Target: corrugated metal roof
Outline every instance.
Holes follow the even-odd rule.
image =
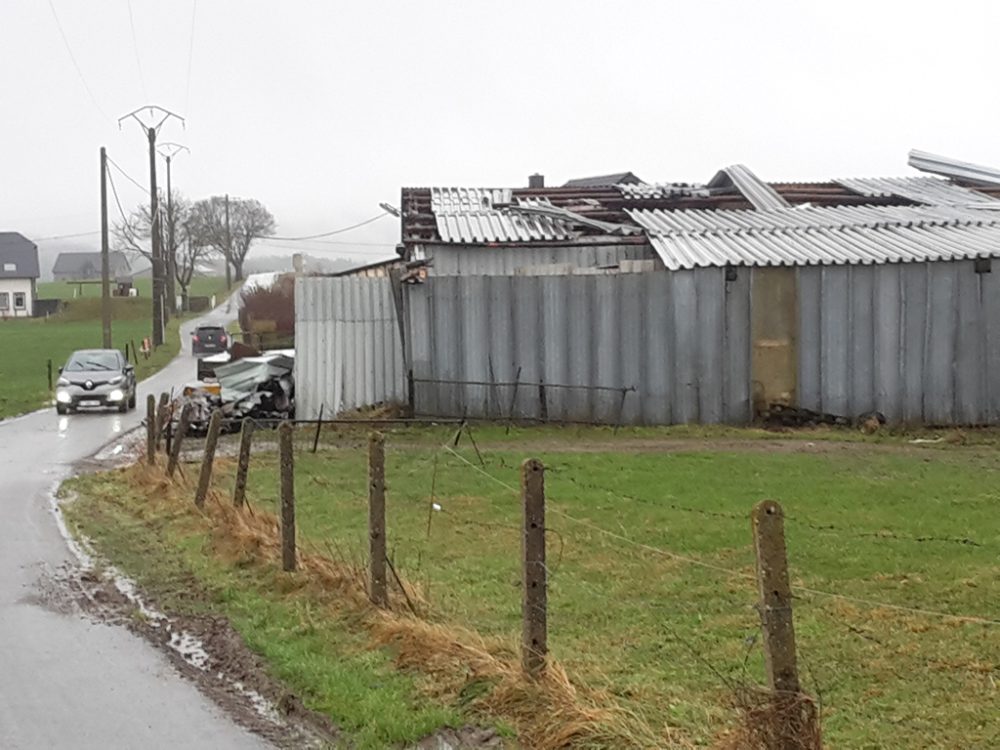
[[[615,186],[626,198],[642,200],[657,199],[677,197],[706,197],[711,193],[708,188],[700,184],[676,183],[659,183],[653,184],[642,183],[638,184],[619,184]]]
[[[665,233],[650,232],[648,238],[667,269],[674,270],[726,265],[785,266],[831,264],[863,264],[964,259],[996,255],[1000,249],[1000,223],[912,224],[897,223],[873,226],[817,227],[796,227]]]
[[[431,188],[431,204],[433,212],[453,212],[457,211],[468,212],[490,210],[496,204],[510,203],[512,199],[512,188],[474,188],[454,187],[452,188]]]
[[[762,180],[743,164],[737,164],[722,169],[708,183],[709,188],[721,187],[730,185],[736,188],[757,210],[768,210],[790,206],[772,187]]]
[[[895,196],[930,205],[966,205],[979,202],[994,201],[993,197],[932,177],[901,177],[899,178],[849,178],[834,180],[839,184],[856,193],[871,197]]]
[[[927,153],[914,149],[909,152],[908,159],[908,164],[918,170],[941,175],[946,177],[991,185],[1000,185],[1000,170],[989,167],[956,160],[949,157]]]
[[[1000,219],[999,215],[951,206],[813,206],[803,205],[769,211],[745,210],[720,210],[710,209],[670,211],[656,210],[625,209],[629,216],[646,230],[656,233],[712,232],[742,230],[771,230],[791,228],[823,228],[840,229],[852,227],[875,227],[896,224],[901,225],[926,226],[959,223],[992,223]]]

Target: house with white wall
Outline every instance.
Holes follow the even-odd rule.
[[[33,317],[36,294],[36,283],[40,275],[37,246],[18,232],[0,232],[0,318]]]

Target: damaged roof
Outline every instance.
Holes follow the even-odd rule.
[[[818,183],[766,183],[743,164],[721,168],[707,183],[646,183],[550,188],[407,188],[402,192],[403,242],[511,246],[599,242],[649,243],[669,270],[722,265],[792,265],[897,262],[983,257],[996,254],[1000,241],[1000,171],[937,158],[936,167],[956,173],[951,179],[927,176],[888,178],[847,178]],[[981,180],[971,184],[964,176],[975,173]]]

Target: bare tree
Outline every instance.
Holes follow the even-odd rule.
[[[256,199],[228,198],[228,227],[226,212],[227,199],[223,196],[213,196],[196,202],[192,207],[190,225],[192,233],[197,243],[211,248],[222,253],[235,272],[237,282],[244,278],[243,267],[254,240],[274,234],[275,228],[274,216]]]
[[[213,248],[198,244],[188,230],[188,225],[185,225],[183,235],[175,257],[174,276],[181,291],[182,305],[182,310],[187,311],[189,307],[189,297],[188,290],[200,261],[206,258],[213,252]]]
[[[165,254],[165,270],[167,274],[166,294],[168,298],[166,309],[173,310],[174,288],[173,282],[177,274],[177,255],[186,235],[184,225],[189,221],[192,208],[191,202],[175,190],[172,194],[172,213],[167,211],[168,202],[162,193],[158,202],[160,215],[161,245]],[[150,205],[141,205],[120,221],[113,224],[112,232],[115,248],[124,252],[133,258],[142,257],[152,262],[151,234],[152,230]]]

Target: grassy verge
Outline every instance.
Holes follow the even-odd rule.
[[[47,360],[52,360],[53,380],[58,377],[57,369],[74,349],[101,347],[102,341],[100,297],[87,297],[70,301],[64,312],[46,319],[10,320],[0,322],[0,373],[0,419],[41,407],[51,399],[47,378]],[[150,303],[148,297],[112,299],[112,330],[114,347],[124,350],[126,345],[139,344],[151,331]],[[168,363],[179,352],[179,320],[172,319],[166,329],[165,344],[148,359],[140,359],[136,369],[138,379],[147,377]],[[199,290],[204,293],[224,294],[224,280],[212,278],[198,279]],[[61,282],[50,282],[55,287]]]
[[[790,451],[757,442],[749,450],[697,436],[694,450],[667,452],[650,449],[649,435],[621,436],[609,447],[607,431],[505,430],[477,430],[485,466],[463,445],[459,457],[440,447],[448,435],[427,430],[391,432],[388,447],[390,553],[419,608],[420,620],[395,622],[394,636],[315,582],[296,588],[274,570],[274,543],[234,546],[211,536],[209,528],[232,530],[232,519],[206,520],[186,509],[186,498],[153,500],[158,491],[134,487],[123,494],[110,477],[78,480],[86,498],[72,507],[73,518],[113,557],[143,576],[157,577],[163,557],[183,560],[184,573],[216,593],[213,600],[280,673],[338,722],[355,725],[383,679],[402,679],[411,706],[440,706],[436,721],[470,711],[515,725],[528,747],[666,747],[679,741],[708,746],[737,719],[730,706],[737,686],[762,679],[748,511],[762,497],[784,504],[793,583],[849,599],[798,591],[794,615],[806,688],[822,699],[826,742],[833,747],[992,747],[1000,745],[1000,730],[992,719],[1000,676],[1000,627],[857,601],[998,619],[1000,527],[995,514],[1000,460],[982,448],[921,449],[890,445],[881,451],[835,442]],[[534,716],[497,664],[515,663],[520,611],[518,465],[529,453],[546,461],[549,505],[550,645],[559,675],[564,668],[577,693],[534,695]],[[314,456],[301,446],[295,467],[301,544],[346,570],[361,570],[367,538],[364,435],[342,431]],[[262,452],[255,456],[249,483],[258,513],[273,506],[277,489],[275,456]],[[356,668],[357,689],[345,696],[323,677],[327,669]],[[282,654],[315,647],[313,627],[325,627],[332,616],[336,631],[320,639],[329,649],[297,661]],[[221,492],[228,492],[232,467],[222,463],[217,478]],[[254,620],[244,607],[260,598],[268,615]],[[540,735],[538,721],[564,730],[564,736]],[[399,726],[369,730],[402,738]],[[149,550],[152,529],[163,550]],[[401,675],[389,670],[390,659],[406,669]],[[456,642],[469,650],[452,659]],[[267,629],[273,619],[286,623],[277,631]],[[375,640],[390,647],[367,650]]]

